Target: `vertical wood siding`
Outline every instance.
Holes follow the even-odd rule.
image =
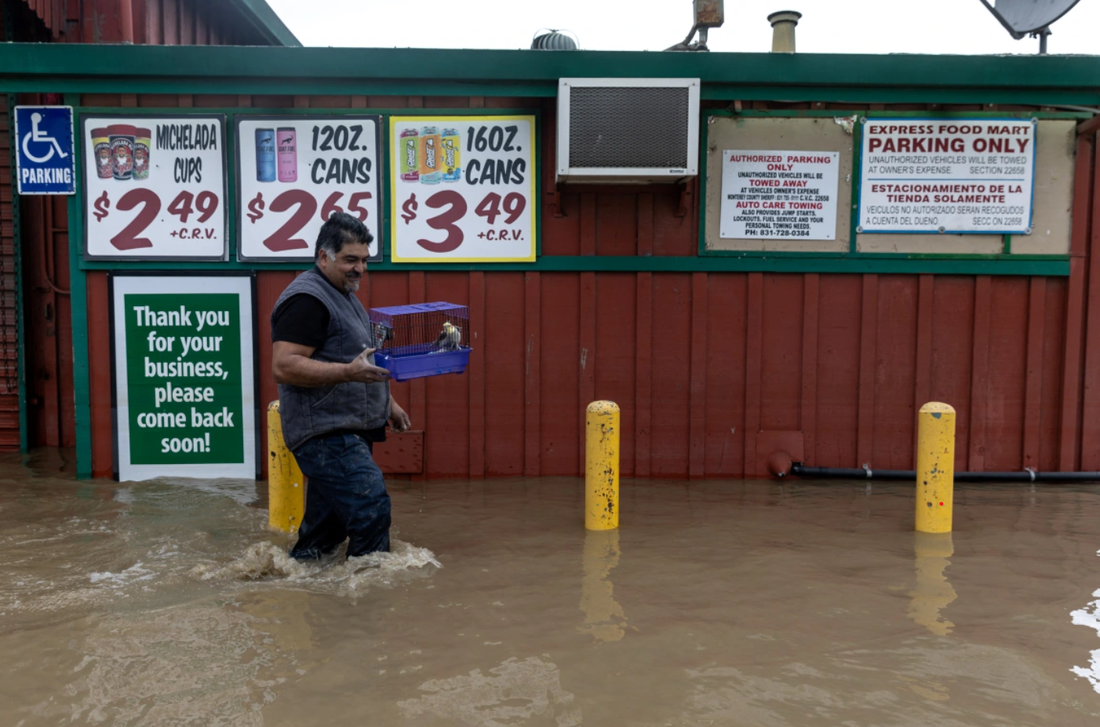
[[[27,355],[28,422],[31,445],[72,447],[75,443],[75,418],[71,308],[66,292],[69,286],[68,225],[65,198],[34,197],[21,200],[25,341],[18,341],[14,286],[13,206],[7,97],[0,94],[0,338],[5,345],[0,346],[0,451],[16,451],[20,445],[18,389],[15,375],[17,345],[24,345]],[[4,13],[0,12],[0,41],[10,29],[14,40],[95,43],[121,41],[115,0],[24,0],[26,7],[16,14],[16,27],[3,29]],[[217,4],[195,0],[133,0],[135,43],[201,45],[223,42],[262,42],[231,29],[235,20]],[[136,106],[147,108],[192,106],[191,96],[135,95],[85,95],[85,105]],[[93,376],[109,388],[97,389],[93,379],[93,427],[110,429],[109,374],[93,367]],[[89,318],[89,339],[93,359],[107,355],[105,318]],[[106,277],[95,274],[89,276],[89,305],[95,307],[106,294]],[[105,446],[97,440],[94,460],[110,471],[110,438]],[[199,97],[202,105],[234,105],[237,98]],[[19,103],[37,103],[42,100],[34,94],[19,98]]]
[[[17,353],[18,347],[16,318],[17,312],[16,301],[14,239],[15,229],[9,124],[8,94],[0,94],[0,451],[18,450],[20,443],[19,406],[17,370],[18,366]],[[0,40],[3,36],[3,13],[0,13]]]
[[[801,447],[806,463],[824,466],[912,469],[915,410],[927,400],[944,400],[958,409],[957,469],[987,470],[1100,468],[1100,276],[1096,254],[1100,228],[1089,212],[1095,196],[1093,144],[1086,140],[1079,149],[1074,225],[1076,261],[1070,278],[854,274],[522,272],[371,272],[362,301],[369,307],[439,299],[471,305],[472,360],[467,374],[394,385],[394,394],[424,433],[424,477],[579,475],[583,467],[583,407],[593,399],[612,399],[622,407],[622,464],[624,476],[684,477],[765,477],[767,457],[776,446]],[[686,215],[678,187],[565,188],[558,217],[547,195],[542,208],[543,255],[694,255],[698,231],[694,190],[688,190]],[[179,99],[136,97],[138,106],[286,106],[328,108],[530,106],[531,100],[364,97],[230,98],[196,96]],[[95,472],[110,474],[109,351],[95,342],[91,351]],[[264,406],[277,396],[270,372],[269,311],[294,273],[265,271],[258,274],[260,397]],[[105,275],[95,272],[88,279],[89,322],[107,317]],[[543,165],[553,159],[551,122],[546,124]],[[121,98],[85,96],[85,104],[119,105]]]
[[[134,43],[153,45],[267,45],[266,41],[250,28],[241,28],[242,19],[220,2],[205,0],[132,0]],[[118,12],[118,0],[20,0],[42,23],[55,42],[113,43],[122,41]]]

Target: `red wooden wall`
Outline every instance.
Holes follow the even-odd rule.
[[[471,305],[473,355],[468,373],[395,385],[395,394],[423,434],[424,476],[577,475],[583,471],[583,409],[592,399],[612,399],[621,406],[623,474],[666,478],[764,476],[766,456],[779,447],[817,466],[912,469],[915,410],[927,400],[944,400],[958,409],[958,470],[1100,470],[1100,255],[1100,225],[1092,221],[1095,159],[1091,138],[1078,144],[1072,274],[1067,278],[855,274],[519,272],[378,272],[370,274],[364,304],[373,306],[439,299]],[[695,256],[698,212],[690,195],[684,211],[678,187],[636,188],[566,187],[557,217],[548,193],[542,204],[543,255]],[[85,105],[395,108],[518,107],[544,103],[524,99],[353,97],[84,97]],[[94,469],[100,475],[111,473],[106,273],[88,275]],[[277,398],[270,372],[269,321],[271,306],[295,273],[263,272],[258,274],[261,405]],[[544,172],[552,172],[553,128],[544,127]],[[553,119],[548,100],[543,119]]]
[[[20,200],[23,265],[24,341],[17,341],[12,237],[14,214],[12,201],[6,96],[0,95],[0,451],[16,451],[20,445],[16,347],[22,343],[27,355],[28,438],[32,446],[74,447],[76,441],[71,310],[69,299],[69,247],[66,202],[65,198],[29,197]],[[156,45],[262,44],[263,40],[229,6],[198,0],[132,0],[134,42]],[[26,42],[121,42],[117,0],[16,0],[13,4],[13,28],[4,28],[5,13],[0,12],[0,38]],[[25,93],[18,103],[61,103],[60,99]],[[169,98],[143,97],[143,104],[176,106],[182,102],[175,96]],[[113,104],[120,104],[120,96],[111,96]]]
[[[134,43],[153,45],[266,45],[253,29],[245,25],[235,10],[219,1],[187,0],[131,0]],[[123,42],[119,13],[119,0],[15,0],[26,6],[42,23],[54,40],[61,42],[102,43]]]
[[[28,219],[27,213],[16,215],[12,164],[10,103],[8,94],[0,94],[0,451],[18,451],[21,444],[18,369],[18,351],[21,344],[18,335],[18,306],[19,288],[17,284],[15,244],[17,217],[22,237],[27,234],[28,220],[34,230],[34,218]],[[34,16],[29,8],[15,5],[10,14],[0,10],[0,40],[40,41],[49,39],[48,32]]]
[[[0,451],[13,451],[18,449],[20,444],[18,385],[18,358],[16,334],[16,299],[14,241],[15,223],[13,199],[8,103],[7,94],[0,94]],[[3,30],[3,18],[0,16],[0,38]]]

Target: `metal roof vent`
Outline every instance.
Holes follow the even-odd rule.
[[[709,51],[707,44],[709,29],[721,27],[724,21],[724,5],[723,0],[694,0],[695,23],[685,40],[665,50],[668,51]],[[697,31],[700,39],[696,42],[692,41]]]
[[[578,50],[579,44],[575,36],[569,31],[564,31],[553,29],[544,29],[537,32],[531,44],[531,49],[544,50]]]
[[[773,37],[772,52],[779,53],[796,53],[795,29],[802,14],[796,11],[780,11],[770,14],[767,19],[773,28]]]

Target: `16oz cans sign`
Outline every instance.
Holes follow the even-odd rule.
[[[82,118],[81,129],[85,216],[85,258],[140,260],[149,258],[222,260],[226,254],[226,234],[225,125],[223,116],[198,114],[174,116],[91,116]]]
[[[399,262],[485,262],[534,261],[536,252],[535,145],[535,118],[531,116],[465,116],[443,117],[420,116],[390,118],[391,222],[392,261]]]
[[[1036,122],[1032,119],[923,118],[865,118],[862,130],[860,193],[858,232],[1029,234],[1031,229],[1036,135]]]
[[[378,175],[380,117],[363,115],[299,116],[238,116],[236,120],[238,193],[237,203],[238,257],[243,260],[273,259],[288,260],[312,260],[319,228],[334,211],[347,212],[365,223],[375,238],[371,245],[371,259],[381,260],[381,234]]]

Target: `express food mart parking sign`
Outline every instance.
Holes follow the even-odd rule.
[[[143,480],[163,476],[252,479],[257,477],[254,306],[252,275],[201,276],[115,275],[111,277],[114,398],[117,449],[116,464],[119,480]]]

